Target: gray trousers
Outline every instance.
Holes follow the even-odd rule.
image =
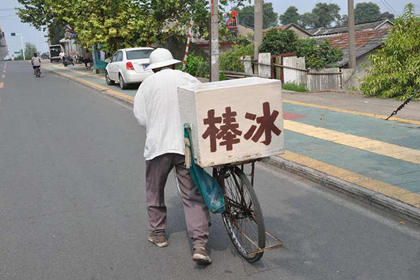
[[[165,231],[167,224],[167,209],[165,205],[164,192],[164,188],[169,174],[174,166],[176,168],[179,184],[188,233],[192,239],[194,248],[199,247],[205,247],[209,234],[209,213],[204,201],[196,186],[194,185],[189,172],[184,163],[184,156],[173,153],[164,154],[146,162],[146,179],[147,207],[149,219],[149,229],[153,235],[165,235]]]

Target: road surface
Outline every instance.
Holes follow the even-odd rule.
[[[0,62],[0,71],[6,76],[0,80],[0,129],[0,279],[63,280],[87,279],[92,280],[115,279],[301,279],[381,279],[420,279],[420,226],[330,191],[316,184],[285,172],[262,166],[257,167],[256,191],[263,209],[267,229],[283,240],[285,248],[267,252],[259,263],[251,265],[243,261],[234,250],[219,216],[212,215],[213,224],[208,247],[214,263],[207,267],[197,266],[191,259],[191,246],[186,233],[181,201],[177,194],[173,177],[169,178],[166,190],[169,247],[158,248],[147,241],[147,220],[144,177],[145,167],[142,155],[145,132],[137,123],[130,108],[90,89],[46,71],[40,79],[34,78],[29,64],[21,62]]]

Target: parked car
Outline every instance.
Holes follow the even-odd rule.
[[[50,58],[51,63],[55,62],[56,61],[60,61],[60,57],[59,55],[60,53],[63,49],[61,45],[59,44],[55,44],[57,45],[51,45],[49,46]]]
[[[106,81],[108,85],[112,85],[116,82],[118,82],[122,90],[128,88],[128,84],[136,83],[140,83],[149,76],[153,74],[153,70],[146,70],[150,62],[149,58],[151,53],[154,49],[149,47],[140,47],[136,48],[119,49],[113,56],[111,60],[105,60],[107,63],[105,75]]]
[[[41,58],[44,59],[49,59],[49,53],[47,52],[45,52],[41,54]]]

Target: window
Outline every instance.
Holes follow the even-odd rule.
[[[149,58],[151,53],[154,50],[150,49],[146,49],[144,50],[134,50],[128,51],[126,52],[127,60],[140,59],[147,59]]]
[[[118,51],[116,55],[117,55],[116,60],[118,62],[122,61],[123,59],[123,55],[122,51]]]
[[[118,52],[114,54],[112,58],[112,62],[116,62],[117,60],[117,58]]]

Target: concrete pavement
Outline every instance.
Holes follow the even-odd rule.
[[[376,204],[420,220],[420,140],[420,102],[411,102],[396,116],[389,121],[383,120],[402,103],[394,100],[384,100],[352,94],[338,93],[301,93],[285,92],[284,97],[286,153],[272,159],[271,163],[324,184],[353,195],[366,202]],[[120,99],[131,103],[136,92],[136,88],[124,91],[115,86],[107,86],[103,77],[88,72],[81,67],[64,68],[59,65],[48,65],[49,69],[55,73],[99,89]]]

